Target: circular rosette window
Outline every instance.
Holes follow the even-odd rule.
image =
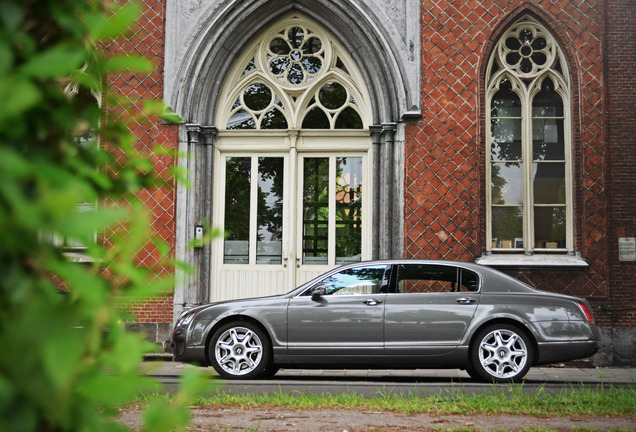
[[[320,38],[308,29],[298,26],[294,26],[279,33],[270,41],[266,56],[268,71],[275,79],[284,84],[299,86],[311,81],[323,70],[324,61],[325,63],[323,44]]]
[[[544,70],[552,67],[555,57],[555,47],[552,39],[542,33],[540,29],[522,26],[511,32],[505,40],[505,42],[499,46],[499,54],[501,61],[508,69],[512,70],[521,76],[527,78],[535,76]]]

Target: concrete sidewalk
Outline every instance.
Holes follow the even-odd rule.
[[[470,380],[469,376],[465,371],[457,369],[427,369],[405,370],[390,370],[386,369],[372,370],[336,369],[332,370],[296,369],[281,369],[273,378],[274,380],[281,379],[323,379],[380,380],[421,380],[425,381],[448,380]],[[532,367],[525,377],[526,381],[553,383],[569,382],[573,383],[636,384],[636,368],[627,368],[609,367],[605,368],[553,367]],[[187,368],[198,368],[189,364],[170,361],[168,356],[148,356],[140,367],[141,373],[152,376],[165,377],[179,377]],[[212,376],[218,376],[212,367],[207,368],[199,368],[203,373]]]

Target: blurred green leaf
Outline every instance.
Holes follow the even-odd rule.
[[[128,3],[122,6],[114,4],[116,8],[110,15],[95,13],[86,15],[85,20],[90,30],[91,36],[96,40],[101,40],[114,38],[123,34],[135,22],[141,11],[140,5],[136,3]]]
[[[85,51],[81,48],[63,45],[58,45],[30,59],[30,61],[21,67],[21,73],[27,76],[38,78],[46,78],[70,76],[76,70],[82,67],[85,60]]]
[[[0,99],[2,102],[0,105],[0,124],[12,119],[20,115],[40,102],[42,96],[40,90],[30,81],[22,77],[8,76],[0,80]]]
[[[143,416],[144,422],[144,430],[150,432],[167,432],[186,427],[190,419],[190,413],[187,407],[171,404],[166,401],[159,401],[154,403],[144,410]]]

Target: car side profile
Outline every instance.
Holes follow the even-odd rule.
[[[176,361],[213,366],[222,377],[248,379],[271,376],[281,368],[459,368],[467,370],[471,377],[482,381],[511,382],[521,380],[532,366],[589,357],[597,351],[600,336],[587,301],[580,298],[537,290],[499,271],[473,263],[442,261],[407,260],[365,261],[340,267],[324,274],[288,293],[276,296],[220,302],[185,310],[178,318],[168,345]]]

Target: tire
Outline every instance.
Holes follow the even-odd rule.
[[[268,337],[259,327],[251,323],[243,321],[236,321],[224,325],[217,330],[211,338],[208,351],[209,361],[220,376],[230,379],[253,379],[258,377],[267,370],[271,362],[271,348]]]
[[[470,365],[467,370],[471,377],[481,381],[503,383],[518,382],[526,375],[532,365],[534,357],[533,346],[529,338],[524,331],[513,325],[507,324],[495,324],[487,327],[480,331],[476,336],[470,350]]]

